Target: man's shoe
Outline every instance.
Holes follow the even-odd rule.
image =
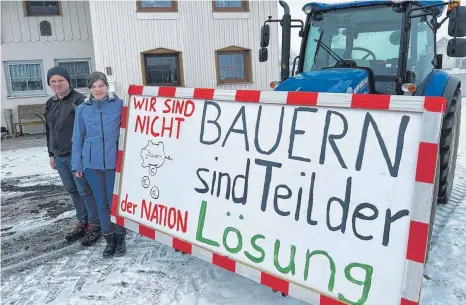
[[[113,233],[109,234],[103,234],[104,237],[107,243],[105,248],[103,252],[103,256],[104,258],[108,258],[113,256],[115,252],[115,234]]]
[[[85,223],[78,221],[74,230],[70,232],[65,235],[65,239],[69,242],[71,242],[79,239],[85,236],[86,229],[88,225]]]
[[[101,230],[100,226],[89,224],[87,227],[85,235],[81,242],[82,245],[85,246],[89,246],[95,243],[101,236]]]
[[[115,256],[118,257],[122,256],[126,254],[126,248],[125,237],[126,233],[115,233]]]

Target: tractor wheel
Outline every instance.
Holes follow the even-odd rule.
[[[440,151],[439,155],[440,161],[440,177],[439,181],[438,204],[446,204],[450,197],[452,190],[456,165],[461,119],[461,90],[458,88],[447,108],[443,121],[440,142]]]

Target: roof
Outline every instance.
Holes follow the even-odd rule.
[[[369,6],[376,5],[385,5],[383,4],[389,5],[395,2],[400,2],[398,1],[380,0],[372,1],[365,0],[361,1],[353,1],[349,2],[333,3],[311,2],[305,5],[303,8],[309,5],[312,5],[314,11],[321,11],[334,10],[348,8],[353,8]],[[438,4],[447,2],[443,0],[426,0],[424,1],[412,1],[422,6],[426,6]],[[440,15],[446,7],[442,6],[438,8]]]

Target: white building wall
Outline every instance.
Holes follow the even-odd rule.
[[[141,52],[160,48],[164,48],[182,52],[184,83],[184,87],[232,88],[268,90],[271,81],[279,79],[278,50],[278,23],[271,23],[271,35],[269,51],[269,59],[265,64],[258,61],[261,27],[268,16],[277,17],[277,1],[249,1],[250,13],[212,13],[212,1],[178,1],[178,13],[136,13],[136,1],[119,1],[115,2],[99,1],[91,1],[90,6],[94,43],[94,50],[97,70],[104,72],[106,67],[111,67],[113,72],[112,78],[115,82],[117,94],[123,97],[129,84],[142,84]],[[215,61],[215,50],[233,46],[250,49],[252,60],[252,83],[218,86],[217,81]]]
[[[0,119],[2,126],[6,127],[4,109],[13,109],[13,121],[17,122],[17,105],[44,103],[53,93],[46,83],[46,71],[55,65],[55,60],[62,59],[91,59],[91,67],[94,67],[91,22],[90,18],[89,5],[88,1],[61,1],[62,16],[47,17],[43,16],[33,17],[25,16],[22,1],[1,1],[1,56],[2,60],[1,69],[1,114]],[[5,62],[14,61],[23,61],[26,60],[39,60],[42,64],[43,81],[47,92],[40,96],[9,96],[5,68]],[[40,36],[39,23],[44,20],[50,21],[52,29],[52,36]],[[35,126],[25,126],[22,131],[29,133],[41,132],[43,128]]]

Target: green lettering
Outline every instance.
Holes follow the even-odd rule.
[[[242,237],[240,232],[238,229],[231,227],[227,227],[224,232],[223,237],[223,244],[226,250],[230,252],[231,253],[238,253],[242,248]],[[230,232],[235,232],[238,240],[238,245],[234,248],[229,247],[227,243],[227,237]]]
[[[219,243],[209,239],[203,237],[203,231],[206,215],[207,203],[206,201],[202,201],[200,212],[198,220],[198,225],[196,235],[196,240],[204,243],[209,245],[219,247]]]
[[[340,292],[337,297],[342,301],[352,305],[360,305],[364,304],[367,299],[370,290],[373,271],[373,267],[369,265],[362,264],[356,263],[352,263],[346,266],[344,271],[345,273],[345,277],[351,282],[360,286],[364,286],[361,298],[356,302],[351,301],[346,299]],[[357,267],[366,270],[365,280],[361,281],[354,279],[351,274],[351,269]]]
[[[294,260],[295,256],[296,248],[294,245],[291,245],[291,248],[290,261],[287,267],[281,267],[278,261],[278,255],[280,247],[280,241],[277,239],[274,246],[274,264],[277,270],[282,273],[285,274],[289,273],[291,270],[292,275],[295,275],[295,264]]]
[[[260,238],[261,239],[265,239],[265,236],[259,234],[252,236],[251,243],[252,247],[257,251],[261,253],[261,256],[259,257],[255,257],[253,256],[247,251],[244,252],[246,257],[250,260],[255,263],[260,263],[264,261],[265,255],[263,248],[256,244],[256,240]]]
[[[309,266],[310,258],[315,255],[321,255],[325,256],[329,260],[330,268],[330,276],[328,284],[328,289],[331,293],[332,292],[334,288],[335,277],[336,267],[334,261],[329,255],[326,251],[318,250],[314,251],[310,254],[308,249],[306,255],[306,260],[304,274],[304,280],[306,281],[308,278]]]

